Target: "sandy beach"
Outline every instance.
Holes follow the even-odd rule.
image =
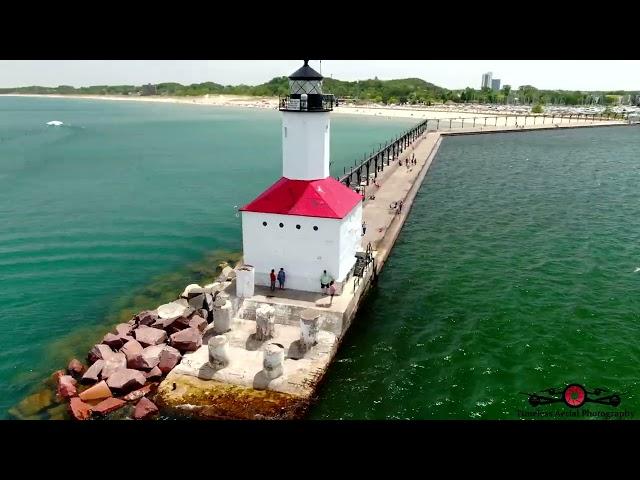
[[[468,120],[468,125],[472,126],[471,119],[476,118],[476,126],[509,125],[523,125],[525,115],[532,121],[533,116],[530,112],[530,107],[522,106],[515,106],[503,107],[498,111],[494,108],[477,105],[454,104],[456,105],[437,105],[432,107],[367,105],[363,106],[349,105],[341,105],[334,108],[334,113],[340,114],[373,116],[385,118],[413,118],[417,120],[431,119],[435,120],[444,119],[456,121]],[[48,95],[26,94],[3,94],[2,96],[35,97],[66,98],[77,98],[95,100],[128,101],[198,105],[202,106],[233,107],[268,109],[278,109],[278,98],[230,95],[208,95],[196,97],[148,96],[83,95],[64,95],[52,94]],[[547,112],[548,117],[553,112]]]

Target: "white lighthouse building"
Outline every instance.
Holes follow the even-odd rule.
[[[355,255],[361,244],[362,197],[352,190],[330,176],[330,113],[333,108],[333,96],[322,93],[322,76],[308,65],[307,59],[304,65],[289,77],[289,95],[281,100],[280,108],[282,112],[283,176],[251,202],[242,208],[242,223],[244,263],[255,268],[255,284],[269,286],[271,269],[277,273],[282,267],[286,274],[285,288],[320,292],[320,278],[324,270],[335,279],[339,286],[348,276],[356,261]]]

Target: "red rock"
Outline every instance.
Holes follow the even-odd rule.
[[[107,333],[103,338],[102,342],[110,347],[115,350],[119,350],[126,341],[123,336],[110,333]]]
[[[80,380],[84,383],[88,383],[97,382],[104,366],[105,362],[104,360],[97,360],[94,364],[89,367]]]
[[[130,368],[135,368],[131,366],[131,362],[138,357],[142,353],[143,349],[142,345],[136,340],[132,339],[123,345],[123,346],[119,352],[124,354],[127,360],[127,366]]]
[[[197,350],[202,344],[202,336],[198,330],[190,327],[179,332],[177,332],[171,335],[171,345],[182,353]]]
[[[57,390],[57,393],[60,398],[66,398],[75,397],[77,394],[77,390],[76,388],[77,382],[72,376],[68,375],[64,375],[59,378]]]
[[[158,345],[164,343],[167,339],[167,335],[165,331],[160,329],[142,326],[134,331],[135,338],[144,347],[154,345]]]
[[[162,371],[158,368],[160,367],[155,366],[148,372],[143,373],[147,379],[157,379],[162,377]]]
[[[134,317],[137,325],[150,325],[157,320],[158,316],[156,311],[143,311]]]
[[[160,356],[160,361],[158,365],[163,374],[167,374],[171,370],[180,362],[181,358],[181,354],[178,350],[174,348],[169,346],[165,346]]]
[[[78,396],[71,398],[69,406],[72,417],[77,420],[85,420],[89,419],[91,412],[91,407],[87,404],[82,401]]]
[[[113,354],[113,356],[105,360],[105,363],[103,368],[101,374],[102,379],[107,379],[116,371],[122,369],[126,369],[127,365],[127,361],[126,356],[122,353],[118,352]]]
[[[143,387],[139,389],[133,391],[122,397],[124,400],[129,401],[136,401],[150,392],[152,388],[152,384],[148,384]]]
[[[79,398],[84,401],[88,401],[101,400],[111,397],[112,393],[105,381],[102,381],[80,393]]]
[[[122,392],[129,391],[142,387],[146,383],[146,379],[140,371],[126,368],[116,370],[107,380],[107,385],[111,388]]]
[[[68,370],[69,374],[75,377],[81,376],[86,370],[86,367],[78,360],[74,358],[69,363],[67,367],[67,372]]]
[[[149,370],[155,367],[160,361],[160,356],[166,344],[160,344],[147,347],[133,360],[129,364],[131,368]]]
[[[155,404],[145,397],[142,397],[136,406],[134,411],[133,418],[136,419],[144,419],[158,413],[158,408]]]
[[[59,382],[60,377],[61,377],[67,374],[65,372],[64,370],[57,370],[51,375],[50,379],[53,383],[53,385],[57,386]]]
[[[120,408],[126,404],[126,401],[117,398],[111,397],[104,400],[92,408],[92,413],[99,415],[105,415]]]
[[[122,323],[117,325],[116,324],[115,330],[116,334],[120,336],[130,336],[133,330],[133,326],[127,323]]]
[[[197,329],[201,334],[205,330],[208,325],[207,321],[205,319],[198,315],[193,315],[189,321],[189,327]]]
[[[91,365],[98,360],[105,360],[110,357],[114,354],[113,350],[107,345],[103,344],[95,344],[90,351],[88,355],[88,361]]]

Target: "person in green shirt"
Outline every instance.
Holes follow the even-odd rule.
[[[322,292],[326,294],[327,292],[332,279],[330,275],[328,275],[326,270],[324,270],[320,280],[321,280],[321,286]]]

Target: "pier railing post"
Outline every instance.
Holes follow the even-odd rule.
[[[213,336],[208,342],[209,360],[209,365],[215,369],[220,369],[229,365],[230,359],[228,352],[228,338],[224,335]]]
[[[284,347],[278,344],[271,344],[267,345],[263,353],[263,370],[266,376],[270,381],[283,375],[284,371],[283,367],[284,359]]]
[[[300,344],[303,351],[308,351],[311,347],[317,343],[317,339],[320,323],[320,315],[316,310],[308,309],[302,312],[300,316]]]
[[[256,310],[256,329],[255,338],[259,341],[266,341],[274,336],[275,328],[275,308],[272,306],[267,304],[263,304],[258,308]]]
[[[230,330],[233,316],[232,305],[230,301],[223,297],[217,296],[214,302],[213,320],[214,326],[213,331],[217,334],[222,334]]]

